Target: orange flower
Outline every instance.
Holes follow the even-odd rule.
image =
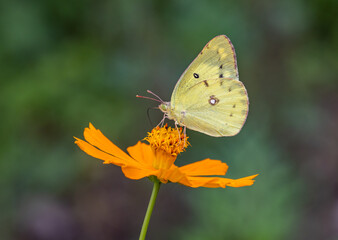
[[[225,175],[228,168],[227,164],[218,160],[206,159],[180,167],[174,164],[178,154],[185,150],[189,143],[184,135],[181,128],[178,130],[166,126],[161,128],[157,127],[152,130],[145,139],[150,145],[143,143],[139,141],[136,145],[127,148],[129,155],[115,145],[90,123],[89,128],[85,128],[84,137],[86,141],[76,138],[75,143],[87,154],[99,159],[103,160],[105,164],[113,164],[120,166],[125,176],[131,179],[140,179],[145,177],[156,176],[158,180],[163,183],[172,182],[177,182],[190,187],[202,187],[215,188],[220,187],[224,188],[227,186],[234,187],[251,186],[254,182],[254,178],[259,174],[237,179],[231,179],[219,177],[214,177],[214,175]]]

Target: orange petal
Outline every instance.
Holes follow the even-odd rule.
[[[226,186],[235,187],[251,186],[254,182],[253,178],[257,176],[258,175],[253,175],[244,178],[238,179],[232,179],[216,177],[187,177],[188,181],[188,184],[181,182],[179,182],[183,184],[194,188],[199,187],[217,188],[218,187],[225,188]]]
[[[124,174],[127,178],[134,179],[136,180],[139,179],[150,176],[155,175],[155,177],[158,173],[158,170],[154,169],[150,169],[137,167],[129,165],[127,166],[122,167],[122,170]]]
[[[111,163],[119,166],[126,165],[127,162],[123,159],[118,158],[108,154],[98,149],[86,142],[80,139],[76,138],[75,137],[76,141],[75,142],[80,148],[81,149],[89,155],[99,159],[104,160],[104,163]]]
[[[171,182],[178,182],[182,180],[184,178],[186,178],[186,175],[180,171],[180,170],[177,166],[173,165],[169,168],[171,169],[160,169],[157,176],[160,180],[163,179],[167,181],[169,180]]]
[[[142,164],[143,165],[152,166],[153,161],[154,159],[154,155],[150,145],[148,145],[139,141],[136,145],[126,148],[131,157]]]
[[[123,151],[114,144],[107,138],[103,135],[101,131],[97,129],[90,123],[89,124],[89,128],[85,128],[84,135],[86,141],[105,152],[110,154],[116,157],[127,160],[127,159],[131,160],[130,156]]]
[[[257,174],[255,175],[254,175],[238,179],[232,180],[233,181],[229,183],[228,186],[232,187],[236,187],[251,186],[254,182],[255,181],[251,179],[253,179],[257,176],[259,175]]]
[[[191,187],[195,188],[200,187],[204,187],[213,188],[222,187],[219,181],[219,177],[191,177],[187,176],[188,182],[179,182],[182,184]]]
[[[228,168],[227,164],[220,161],[221,160],[216,160],[207,159],[193,163],[180,167],[180,170],[184,173],[189,176],[197,176],[216,175],[225,175]]]

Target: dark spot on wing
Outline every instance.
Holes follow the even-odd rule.
[[[209,100],[209,104],[213,105],[212,106],[216,105],[219,101],[219,99],[214,96],[216,95],[211,95]]]
[[[233,107],[234,109],[236,106],[236,104],[234,104]]]
[[[232,90],[232,88],[230,86],[228,90],[230,93]]]
[[[222,69],[223,67],[223,63],[222,66],[221,64],[219,68]]]
[[[220,73],[219,78],[223,78],[223,74],[221,74]]]
[[[210,86],[209,85],[207,81],[208,80],[205,80],[203,81],[206,87]]]
[[[230,113],[230,117],[234,116],[233,115],[233,113]]]
[[[196,78],[199,78],[199,75],[196,73],[195,73],[192,75]]]

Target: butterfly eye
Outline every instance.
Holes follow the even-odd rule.
[[[199,78],[199,75],[196,73],[195,73],[192,75],[196,78]]]

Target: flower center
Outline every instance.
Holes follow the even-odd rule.
[[[155,157],[155,161],[153,163],[154,168],[159,169],[169,169],[176,159],[178,154],[184,151],[189,144],[186,135],[182,133],[182,128],[171,128],[166,125],[163,127],[157,127],[152,130],[144,140],[148,141],[150,145],[154,152]]]

